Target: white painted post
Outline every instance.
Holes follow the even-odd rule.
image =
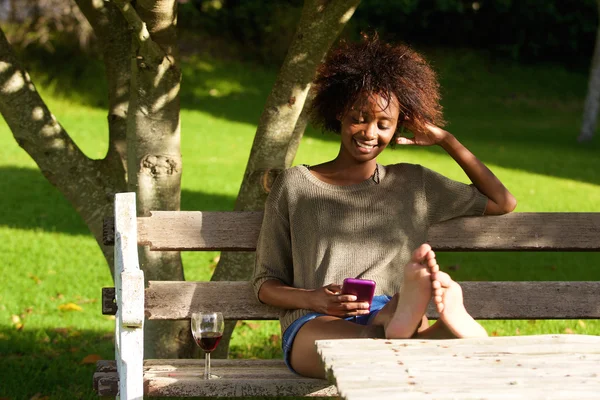
[[[117,193],[115,197],[115,292],[117,307],[115,334],[115,356],[119,378],[119,398],[127,400],[143,399],[143,335],[144,313],[144,276],[139,267],[137,247],[137,222],[135,193]]]

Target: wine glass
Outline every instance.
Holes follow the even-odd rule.
[[[192,334],[196,342],[205,352],[205,366],[204,379],[214,379],[219,377],[210,373],[210,354],[218,345],[221,339],[224,329],[224,322],[222,312],[198,312],[191,315],[191,328]]]

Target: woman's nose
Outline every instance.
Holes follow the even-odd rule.
[[[372,124],[368,124],[365,129],[364,133],[365,137],[371,140],[377,138],[376,125]]]

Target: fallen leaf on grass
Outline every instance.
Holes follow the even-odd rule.
[[[71,302],[69,303],[62,304],[58,306],[58,309],[62,311],[82,311],[83,309],[82,307],[74,303]]]
[[[98,361],[102,359],[102,358],[100,355],[96,354],[90,354],[88,355],[82,359],[81,364],[94,364]]]
[[[89,299],[85,298],[83,299],[78,299],[78,304],[88,304],[92,303],[92,304],[97,302],[98,300],[95,298],[91,298]]]
[[[49,396],[45,396],[40,393],[36,393],[33,397],[30,398],[30,400],[48,400],[49,398]]]
[[[493,331],[491,334],[491,336],[498,336],[498,332],[497,331]]]
[[[254,330],[260,328],[261,325],[258,323],[250,322],[246,322],[246,327],[247,325],[249,329]]]
[[[582,320],[578,320],[578,323],[580,327],[585,328],[586,325],[584,321]]]
[[[520,335],[520,329],[518,328],[516,328],[515,333],[516,335]]]
[[[569,328],[567,328],[563,331],[567,334],[573,334],[573,330]]]
[[[20,317],[17,315],[12,315],[11,318],[12,323],[17,330],[22,330],[23,328],[23,324]]]
[[[70,333],[71,329],[69,328],[54,328],[53,331],[62,335],[62,336],[66,336]]]
[[[279,345],[280,341],[280,335],[276,334],[274,334],[270,336],[270,340],[272,344],[273,345],[275,346]]]
[[[37,276],[30,273],[28,273],[29,278],[30,278],[37,284],[39,284],[43,281],[38,277]]]

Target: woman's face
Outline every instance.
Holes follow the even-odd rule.
[[[399,117],[399,106],[396,97],[392,95],[388,102],[382,95],[371,93],[360,97],[346,114],[341,117],[341,151],[358,162],[366,162],[374,159],[381,153],[394,137]]]

